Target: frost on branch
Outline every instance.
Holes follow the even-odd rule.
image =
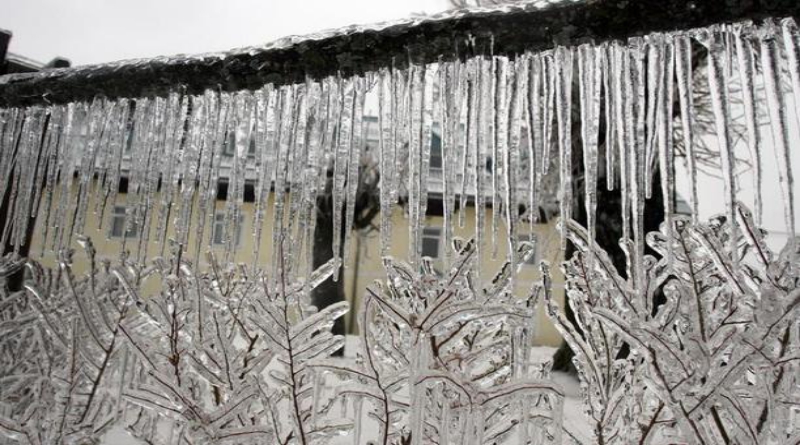
[[[276,278],[239,266],[222,267],[212,255],[208,273],[196,273],[190,263],[157,259],[145,268],[123,259],[119,266],[96,265],[92,243],[82,239],[91,269],[80,279],[73,272],[71,251],[61,255],[59,269],[50,270],[30,261],[24,290],[0,298],[0,363],[3,389],[0,400],[0,434],[16,443],[31,444],[97,443],[111,427],[124,425],[132,435],[150,444],[207,444],[238,443],[322,444],[348,428],[350,423],[324,421],[331,405],[315,387],[322,387],[307,364],[326,357],[343,345],[343,338],[329,333],[334,320],[348,311],[345,303],[318,312],[309,303],[308,293],[334,271],[334,261],[311,273],[309,282],[291,280],[282,260]],[[0,264],[3,280],[26,262],[9,255]],[[160,289],[155,295],[146,295],[146,289]]]
[[[484,289],[475,287],[475,243],[454,240],[455,256],[451,270],[441,276],[425,258],[418,272],[407,264],[388,257],[383,259],[388,279],[368,288],[360,313],[361,353],[356,361],[347,365],[331,362],[317,364],[319,368],[349,378],[351,382],[339,388],[337,394],[349,397],[356,413],[367,412],[355,418],[378,423],[378,437],[368,437],[360,431],[364,425],[357,425],[353,444],[372,440],[378,443],[453,444],[515,443],[525,436],[537,443],[560,443],[562,391],[553,383],[531,375],[529,371],[530,334],[535,306],[541,289],[536,285],[527,300],[512,295],[510,262]],[[522,242],[516,264],[522,264],[531,247]]]
[[[648,243],[663,259],[646,257],[646,278],[643,289],[636,291],[630,281],[619,276],[600,247],[587,245],[585,233],[573,223],[567,229],[579,252],[565,266],[570,298],[577,320],[569,323],[553,302],[549,302],[550,313],[576,353],[576,360],[598,443],[627,443],[632,434],[641,443],[683,442],[702,444],[733,443],[763,444],[796,443],[800,437],[798,426],[800,393],[796,376],[800,375],[800,343],[798,339],[798,313],[800,309],[800,256],[797,239],[790,240],[779,255],[766,247],[764,232],[756,227],[748,210],[741,203],[735,208],[739,226],[736,230],[724,216],[711,219],[708,223],[694,224],[687,218],[675,218],[673,231],[663,230],[649,234]],[[669,249],[673,254],[672,263],[666,260]],[[735,251],[725,249],[733,244]]]
[[[29,277],[25,283],[25,289],[0,298],[0,384],[2,388],[0,403],[0,435],[23,444],[89,443],[101,435],[120,418],[120,385],[111,384],[124,378],[124,366],[119,366],[125,355],[119,326],[129,311],[129,299],[121,293],[106,264],[97,267],[91,242],[81,240],[89,258],[90,270],[83,278],[77,278],[72,271],[72,251],[66,251],[59,257],[59,267],[55,270],[46,269],[33,262],[27,264]],[[3,260],[2,272],[5,278],[23,264],[10,255]]]

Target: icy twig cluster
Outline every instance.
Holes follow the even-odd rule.
[[[368,416],[356,415],[365,422],[378,422],[378,437],[365,437],[357,426],[354,445],[371,440],[376,443],[447,444],[524,443],[560,443],[563,391],[543,374],[537,376],[531,368],[530,350],[534,311],[542,287],[537,283],[527,299],[516,298],[511,291],[511,276],[516,272],[508,262],[489,285],[479,288],[475,279],[476,245],[456,240],[454,265],[443,276],[435,271],[429,259],[425,259],[419,272],[407,264],[388,257],[384,260],[388,279],[368,288],[360,313],[360,354],[355,363],[344,365],[334,363],[322,364],[319,368],[351,378],[352,383],[339,388],[338,393],[351,399],[358,414],[366,407]],[[522,245],[518,260],[523,261],[532,251],[527,243]]]
[[[347,312],[346,302],[318,311],[307,300],[310,291],[334,272],[335,260],[313,272],[307,280],[289,280],[289,270],[282,266],[273,278],[244,267],[224,268],[212,257],[212,271],[198,276],[187,263],[158,260],[143,268],[125,260],[112,268],[107,262],[96,266],[93,246],[83,239],[91,268],[82,278],[74,275],[69,251],[62,256],[59,269],[52,272],[29,261],[31,276],[24,289],[0,299],[3,391],[0,408],[0,434],[22,444],[93,443],[112,427],[124,425],[131,434],[149,443],[179,443],[192,444],[269,442],[274,443],[320,444],[348,429],[352,423],[334,423],[325,419],[330,403],[323,400],[308,364],[343,347],[343,338],[329,333],[335,319]],[[158,290],[154,295],[145,294],[148,287]]]
[[[548,302],[550,314],[576,354],[575,363],[580,373],[586,406],[594,426],[597,443],[674,443],[720,444],[725,443],[770,444],[794,443],[800,438],[798,401],[800,396],[800,350],[798,314],[800,310],[800,244],[793,238],[778,255],[766,248],[765,233],[756,226],[748,210],[741,204],[736,206],[737,225],[722,216],[698,225],[685,218],[675,218],[672,229],[665,227],[648,235],[648,243],[660,256],[644,258],[645,279],[640,284],[622,277],[599,246],[590,244],[584,230],[573,224],[565,229],[579,252],[565,265],[570,306],[575,314],[574,321],[569,321],[553,301]],[[733,252],[726,250],[727,245],[737,246]]]
[[[475,244],[456,240],[454,267],[441,277],[427,257],[418,273],[409,265],[386,256],[387,281],[368,288],[360,313],[361,347],[355,361],[328,357],[344,345],[343,337],[330,334],[334,321],[349,310],[345,302],[318,311],[309,303],[309,293],[336,270],[336,258],[301,280],[282,260],[274,277],[244,266],[224,267],[210,254],[210,271],[198,274],[188,261],[156,259],[145,268],[123,257],[120,263],[98,262],[91,240],[80,238],[90,267],[84,275],[74,273],[73,251],[63,251],[57,270],[49,270],[29,260],[25,289],[0,298],[3,395],[0,399],[0,434],[20,444],[93,443],[114,427],[123,426],[134,436],[152,444],[270,443],[320,445],[349,432],[356,445],[370,439],[383,444],[513,443],[517,440],[539,444],[560,443],[563,391],[548,379],[547,371],[533,369],[530,354],[533,319],[542,285],[536,284],[527,300],[514,297],[511,278],[516,272],[508,262],[486,287],[477,287]],[[3,261],[4,279],[25,262],[12,254]],[[534,249],[529,243],[521,243],[517,264],[522,264]],[[281,247],[280,259],[291,258]]]

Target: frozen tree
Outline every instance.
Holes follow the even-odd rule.
[[[196,276],[189,263],[155,259],[147,268],[125,260],[113,269],[106,262],[95,269],[95,252],[87,239],[84,243],[92,269],[80,280],[72,274],[71,253],[65,253],[55,273],[30,262],[31,276],[24,289],[2,298],[2,372],[4,383],[0,432],[19,443],[46,444],[94,442],[115,424],[126,424],[132,435],[151,443],[239,443],[252,440],[302,444],[323,443],[353,423],[321,422],[314,410],[325,411],[316,391],[308,363],[327,356],[343,345],[343,338],[330,333],[334,321],[348,310],[345,302],[318,312],[310,303],[309,292],[334,271],[334,260],[310,275],[308,281],[290,279],[290,270],[282,266],[274,278],[241,266],[222,266],[211,256],[211,271]],[[11,257],[3,265],[4,278],[21,266]],[[150,283],[158,284],[162,292],[145,298],[143,288]]]
[[[748,210],[738,204],[737,215],[742,231],[737,231],[723,216],[698,225],[679,217],[673,229],[650,233],[647,241],[663,258],[646,257],[644,288],[618,275],[603,250],[588,243],[584,230],[571,225],[568,229],[578,251],[565,267],[576,322],[567,322],[553,301],[548,302],[549,312],[574,350],[587,408],[595,426],[595,439],[600,443],[629,443],[632,437],[641,443],[660,443],[666,440],[696,443],[793,443],[798,439],[796,402],[798,366],[797,312],[800,308],[797,240],[790,240],[779,255],[766,248],[765,232],[756,227]],[[654,293],[663,293],[667,301],[654,307]],[[730,254],[725,248],[733,236],[737,249]]]
[[[419,272],[405,263],[386,258],[387,281],[368,288],[360,314],[360,352],[356,362],[346,365],[335,362],[319,363],[318,368],[350,378],[352,382],[339,388],[337,393],[352,400],[355,413],[362,413],[366,403],[367,418],[378,422],[378,438],[363,437],[362,426],[357,426],[354,443],[375,439],[377,443],[440,443],[504,443],[510,437],[540,437],[541,443],[557,443],[561,434],[561,389],[546,380],[531,378],[530,347],[531,323],[541,287],[535,286],[528,299],[517,299],[510,291],[511,276],[515,273],[508,262],[485,288],[477,288],[474,276],[476,256],[474,242],[455,241],[456,256],[452,268],[442,276],[435,272],[430,261],[424,260]],[[530,254],[530,245],[522,244],[520,255],[521,261]]]
[[[91,264],[90,274],[77,278],[72,271],[72,252],[67,251],[62,254],[57,271],[48,270],[29,262],[30,276],[24,289],[5,296],[0,302],[4,318],[1,334],[2,342],[3,410],[0,414],[0,433],[23,444],[92,443],[120,418],[121,388],[113,383],[124,379],[124,367],[120,366],[125,349],[120,327],[132,303],[119,289],[106,264],[96,265],[94,249],[89,241],[84,240],[85,248]],[[4,269],[4,279],[14,270],[13,256]]]

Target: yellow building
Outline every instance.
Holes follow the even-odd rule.
[[[115,202],[108,203],[103,220],[93,211],[102,195],[90,189],[84,233],[91,238],[100,258],[118,259],[123,249],[135,255],[139,248],[138,241],[143,228],[127,223],[126,207],[128,197],[124,192],[118,195]],[[367,232],[351,232],[350,252],[343,273],[345,296],[356,308],[368,285],[385,277],[380,255],[380,236],[377,231]],[[539,278],[538,261],[546,260],[556,267],[563,259],[554,219],[541,224],[535,224],[531,233],[527,222],[520,225],[520,238],[532,241],[536,246],[536,254],[522,269],[515,282],[517,295],[524,297]],[[273,250],[271,209],[266,209],[258,258],[254,254],[255,206],[250,195],[242,207],[240,224],[231,241],[235,244],[235,253],[229,258],[230,262],[264,266],[270,263]],[[214,252],[219,260],[225,260],[225,223],[226,201],[217,199],[214,213],[199,214],[196,201],[188,242],[190,252],[185,256],[193,260],[200,216],[206,220],[201,250]],[[493,245],[490,231],[493,208],[486,207],[487,231],[484,235],[485,245],[481,266],[484,279],[489,279],[499,270],[506,258],[507,246],[504,226],[498,227],[497,246]],[[426,217],[422,235],[422,255],[431,257],[441,267],[445,249],[441,216],[430,215]],[[392,216],[391,256],[403,259],[407,258],[410,244],[409,224],[403,207],[395,207]],[[48,236],[47,246],[43,246],[44,226],[42,208],[38,226],[33,238],[31,256],[40,259],[45,265],[55,265],[54,253],[49,252],[52,227]],[[534,337],[537,344],[555,346],[560,343],[561,338],[545,315],[544,307],[540,307]],[[431,158],[430,179],[431,200],[441,199],[441,145],[434,139]],[[169,247],[155,239],[157,220],[157,216],[151,220],[149,241],[141,247],[147,249],[143,257],[149,258],[169,253]],[[454,235],[466,239],[475,237],[476,209],[470,205],[464,209],[464,227],[455,226]],[[563,302],[563,278],[554,266],[554,289],[556,298]],[[85,272],[87,267],[82,255],[77,254],[74,268],[76,273]],[[170,218],[166,239],[174,237],[176,232],[174,218]],[[373,144],[377,136],[367,126],[367,144]],[[355,329],[352,315],[346,318],[350,330]],[[202,253],[199,257],[201,268],[208,265]],[[56,195],[51,209],[57,208],[60,197]],[[73,248],[80,250],[77,241],[73,241]],[[160,196],[156,195],[155,202],[160,202]],[[437,207],[433,201],[429,208]]]

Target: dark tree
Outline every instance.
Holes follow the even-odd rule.
[[[361,160],[358,177],[359,181],[356,195],[355,212],[352,230],[356,231],[370,230],[374,228],[373,221],[380,211],[379,190],[379,175],[377,167],[366,153]],[[324,192],[317,198],[317,221],[315,229],[313,244],[313,268],[319,267],[333,258],[333,242],[334,230],[333,217],[334,213],[332,184],[333,180],[333,172],[329,169]],[[341,270],[337,282],[330,277],[312,292],[313,304],[322,309],[337,302],[345,300],[344,274]],[[344,318],[338,318],[333,329],[334,334],[345,334]],[[339,235],[343,238],[346,230],[351,230],[342,224],[342,231]],[[339,255],[344,256],[344,243],[341,243]],[[343,213],[341,221],[346,221]]]

